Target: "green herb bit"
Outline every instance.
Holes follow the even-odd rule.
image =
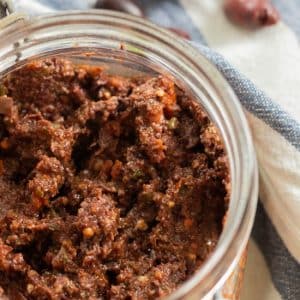
[[[64,264],[68,263],[69,259],[69,256],[65,248],[63,247],[62,246],[59,252],[59,255],[61,259]]]
[[[143,192],[140,197],[140,198],[142,201],[149,202],[153,200],[153,196],[154,196],[153,192]]]
[[[178,119],[176,117],[172,117],[168,122],[168,128],[171,130],[173,130],[177,128],[178,124]]]
[[[181,184],[179,191],[179,195],[184,196],[188,193],[189,189],[189,187],[187,185],[183,184],[182,186]]]
[[[62,126],[60,124],[56,123],[52,123],[52,126],[54,129],[58,129]]]
[[[144,177],[144,173],[141,169],[138,169],[134,170],[134,171],[132,175],[132,179],[134,180],[137,180]]]
[[[44,196],[44,191],[40,188],[42,187],[37,187],[35,191],[35,195],[40,198],[43,198]]]
[[[0,87],[0,96],[3,96],[7,94],[8,92],[8,91],[5,85],[1,84]]]
[[[51,218],[54,218],[58,216],[54,208],[51,207],[49,211],[49,214]],[[51,227],[51,225],[48,226]]]

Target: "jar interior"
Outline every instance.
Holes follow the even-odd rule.
[[[206,261],[198,272],[175,293],[169,298],[179,299],[195,288],[202,297],[211,293],[223,283],[236,263],[246,244],[250,231],[255,209],[255,201],[248,202],[257,193],[256,170],[255,160],[252,155],[253,149],[248,129],[242,111],[234,94],[217,70],[202,56],[190,46],[181,41],[173,41],[177,36],[165,32],[152,25],[140,20],[110,12],[97,15],[88,13],[78,16],[71,12],[67,19],[63,19],[58,15],[50,16],[47,21],[42,18],[26,23],[23,29],[20,25],[17,30],[12,28],[7,34],[7,39],[0,50],[0,78],[32,60],[47,58],[53,56],[67,58],[78,64],[98,65],[107,69],[106,73],[131,77],[150,76],[161,74],[172,77],[177,85],[184,90],[201,105],[218,129],[223,140],[230,163],[231,185],[230,207],[226,223],[218,244],[211,258]],[[246,215],[247,206],[251,206],[251,212]],[[234,240],[239,232],[243,232],[242,236]]]
[[[163,66],[155,62],[146,55],[143,57],[134,53],[130,53],[125,50],[101,48],[87,48],[80,47],[76,48],[68,48],[42,53],[32,56],[20,61],[13,65],[0,75],[5,76],[32,61],[37,60],[48,59],[52,57],[60,58],[70,60],[75,64],[80,65],[91,65],[103,68],[104,72],[110,75],[129,77],[133,78],[144,77],[150,77],[160,75],[168,76],[175,82],[177,86],[184,90],[187,95],[198,102],[202,108],[208,115],[211,120],[215,123],[220,132],[223,130],[222,124],[218,126],[216,120],[220,121],[220,119],[211,114],[205,105],[205,99],[208,99],[209,94],[205,94],[205,88],[202,89],[204,95],[199,95],[199,93],[195,93],[186,82],[174,69]],[[230,165],[232,170],[232,164],[234,160],[230,159]],[[224,137],[221,132],[220,135],[224,140]]]

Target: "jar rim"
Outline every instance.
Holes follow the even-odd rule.
[[[66,27],[67,32],[77,24],[86,28],[90,26],[107,26],[105,30],[112,30],[106,34],[114,37],[114,31],[122,31],[123,36],[148,48],[159,56],[170,56],[165,60],[176,60],[177,65],[181,67],[191,79],[189,83],[197,91],[197,79],[199,85],[200,75],[207,88],[211,88],[212,99],[218,99],[223,103],[218,103],[210,109],[222,110],[221,115],[228,124],[227,132],[222,132],[223,139],[226,133],[226,149],[232,151],[229,156],[232,178],[232,190],[228,217],[222,234],[218,244],[211,255],[196,273],[169,296],[168,299],[180,299],[195,289],[204,297],[211,296],[225,281],[236,264],[248,240],[255,216],[258,190],[258,178],[256,157],[249,127],[241,105],[229,84],[213,64],[191,45],[174,34],[146,20],[122,13],[105,10],[88,10],[86,11],[66,11],[53,13],[23,20],[1,30],[1,36],[5,36],[5,40],[0,47],[0,76],[8,69],[13,67],[17,63],[15,59],[18,51],[24,51],[48,39],[54,38],[60,28]],[[24,41],[24,37],[35,35],[35,43],[29,45],[23,44],[20,40]],[[30,58],[30,53],[20,59],[24,62]],[[12,47],[16,42],[20,43],[18,50]],[[136,53],[135,49],[129,49],[132,53]],[[65,38],[63,30],[61,41]]]

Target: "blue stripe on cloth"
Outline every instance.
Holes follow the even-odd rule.
[[[268,267],[271,273],[273,282],[283,299],[292,300],[300,300],[300,266],[297,262],[291,255],[283,243],[269,219],[262,205],[259,202],[252,235],[264,254]]]
[[[298,0],[272,0],[272,1],[278,10],[280,14],[282,20],[295,32],[299,39],[300,39],[300,1]]]
[[[36,2],[39,2],[53,9],[60,10],[72,10],[87,9],[88,7],[88,1],[84,0],[39,0]],[[29,1],[31,0],[27,0],[25,1]]]
[[[204,43],[204,39],[200,32],[194,24],[191,18],[182,7],[177,0],[172,1],[168,0],[140,0],[141,5],[145,11],[146,16],[153,22],[162,26],[167,27],[172,27],[181,29],[189,33],[193,41]]]
[[[153,1],[145,0],[139,0],[139,2],[144,11],[146,16],[153,22],[159,25],[166,27],[172,27],[181,29],[188,32],[190,35],[192,40],[203,43],[204,40],[201,34],[192,21],[192,20],[179,3],[178,0],[151,0]],[[87,1],[77,0],[39,0],[39,2],[54,9],[60,10],[69,9],[69,10],[76,9],[85,9],[89,8]]]
[[[279,133],[291,144],[298,150],[300,151],[300,124],[289,115],[288,113],[281,109],[279,105],[274,102],[261,91],[248,79],[229,64],[223,57],[206,47],[193,43],[193,45],[203,53],[210,61],[214,63],[219,70],[229,82],[238,97],[245,108],[254,115],[263,121]]]

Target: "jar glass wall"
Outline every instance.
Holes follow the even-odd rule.
[[[180,287],[168,298],[173,299],[187,298],[187,299],[211,297],[224,283],[238,262],[248,241],[254,218],[257,198],[257,166],[249,129],[240,104],[229,85],[213,65],[193,47],[173,34],[144,20],[120,13],[96,10],[98,11],[66,12],[13,22],[1,30],[0,59],[0,73],[1,77],[31,60],[51,56],[61,56],[87,64],[108,65],[110,72],[130,76],[145,74],[161,73],[171,75],[179,86],[183,88],[197,101],[201,104],[218,128],[223,139],[230,162],[231,182],[231,190],[230,205],[225,226],[217,247],[210,257],[195,275]]]

